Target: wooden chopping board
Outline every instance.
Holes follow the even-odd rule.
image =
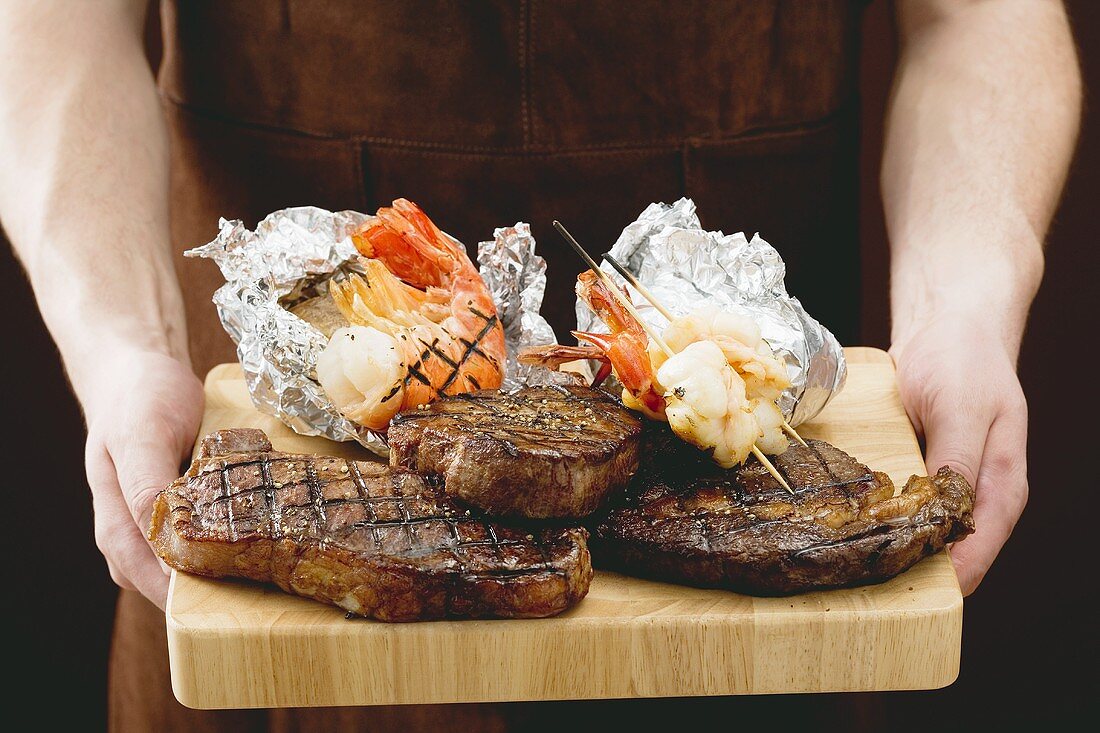
[[[589,595],[576,607],[556,618],[532,620],[451,621],[392,624],[345,618],[343,611],[259,585],[173,573],[166,611],[173,690],[182,704],[197,708],[281,707],[680,696],[938,688],[954,682],[959,670],[963,599],[946,551],[882,585],[777,598],[760,598],[647,581],[597,570]],[[902,485],[910,474],[926,472],[914,433],[901,404],[889,355],[877,349],[849,348],[847,386],[817,419],[799,428],[801,435],[829,441]],[[368,454],[357,446],[301,436],[253,407],[238,364],[217,366],[208,376],[202,434],[225,427],[264,428],[276,449],[363,458]]]

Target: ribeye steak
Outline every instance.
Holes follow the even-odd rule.
[[[213,577],[233,576],[274,583],[285,591],[336,605],[353,613],[388,621],[475,617],[542,617],[557,614],[579,601],[587,592],[592,574],[585,530],[578,528],[525,528],[490,520],[446,497],[432,482],[412,472],[376,463],[274,451],[263,431],[236,428],[207,435],[191,468],[157,497],[149,537],[156,551],[172,568]]]
[[[705,587],[716,587],[767,595],[878,582],[890,578],[973,531],[974,491],[961,475],[945,467],[932,477],[911,477],[897,498],[889,476],[871,470],[840,450],[824,442],[809,440],[809,447],[793,444],[773,462],[796,493],[789,495],[755,458],[739,469],[721,470],[705,455],[670,436],[666,426],[648,428],[640,471],[626,491],[616,496],[596,530],[592,548],[598,562],[629,573]]]

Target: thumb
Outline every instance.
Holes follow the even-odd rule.
[[[976,482],[976,501],[974,510],[975,532],[953,546],[951,552],[964,595],[972,592],[982,580],[1012,532],[1027,502],[1028,492],[1026,457],[1026,406],[1017,411],[1004,413],[997,418],[989,431],[981,469]]]
[[[978,407],[969,407],[965,398],[957,400],[938,400],[922,418],[926,449],[925,453],[926,467],[929,474],[934,474],[940,467],[947,466],[959,472],[972,486],[976,486],[987,436],[993,418]],[[941,406],[945,402],[951,402],[946,408]]]
[[[933,410],[925,420],[926,466],[927,472],[930,476],[946,465],[961,474],[971,486],[977,489],[986,439],[990,423],[977,415],[967,413],[965,408],[954,410]],[[958,545],[951,550],[951,556],[962,592],[966,595],[972,591],[981,577],[975,578],[974,565],[966,556],[974,545],[967,546],[964,550]],[[976,511],[975,520],[978,524],[979,518]],[[960,548],[957,554],[956,547]]]
[[[143,534],[149,530],[155,497],[179,476],[179,461],[178,450],[168,441],[161,441],[149,434],[131,436],[110,452],[117,471],[118,483],[135,522],[140,527]]]

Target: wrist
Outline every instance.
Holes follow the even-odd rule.
[[[923,311],[910,318],[902,325],[894,324],[891,331],[890,352],[897,361],[910,345],[931,341],[949,343],[981,344],[983,349],[992,356],[1003,353],[1015,360],[1018,347],[1019,336],[1003,315],[990,314],[989,309],[975,309],[967,305],[952,308],[946,305],[934,311]]]
[[[27,268],[43,318],[56,343],[74,390],[84,403],[86,391],[85,385],[102,381],[100,376],[129,369],[128,364],[140,364],[143,357],[164,357],[188,364],[189,358],[182,296],[169,263],[131,261],[127,272],[118,277],[98,277],[99,273],[88,273],[73,265],[59,261],[47,268]]]
[[[949,334],[953,337],[981,341],[991,347],[1000,346],[1015,362],[1031,303],[1039,287],[1043,270],[1042,250],[1036,245],[982,251],[960,248],[942,253],[926,252],[920,257],[895,257],[891,275],[891,351],[899,349],[919,335],[931,333]]]
[[[79,343],[62,349],[62,358],[73,390],[89,421],[100,405],[114,401],[118,388],[126,389],[147,374],[168,369],[190,368],[189,360],[177,357],[163,339],[149,338],[136,338],[117,333],[89,334],[90,338],[81,338]]]

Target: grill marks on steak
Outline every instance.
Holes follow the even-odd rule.
[[[640,418],[602,391],[576,386],[568,387],[528,387],[511,394],[489,391],[459,395],[432,403],[423,409],[399,414],[392,420],[388,433],[392,465],[407,468],[422,474],[441,476],[445,492],[495,515],[515,515],[533,518],[583,517],[595,511],[609,494],[624,487],[637,468],[641,428]]]
[[[813,589],[881,582],[905,570],[924,557],[973,531],[973,490],[960,475],[944,467],[934,477],[912,477],[897,498],[888,475],[871,471],[841,450],[821,441],[809,441],[809,447],[794,445],[772,461],[796,493],[790,496],[759,463],[752,461],[738,470],[722,471],[699,452],[670,440],[666,430],[654,429],[649,436],[645,460],[637,478],[602,520],[596,531],[596,557],[626,572],[677,582],[763,594],[784,594]]]
[[[274,583],[287,592],[333,604],[357,614],[389,621],[470,617],[543,617],[561,612],[585,596],[592,575],[585,530],[574,528],[526,529],[502,525],[474,514],[442,494],[436,486],[417,474],[374,463],[274,451],[260,430],[236,429],[216,432],[203,440],[199,455],[186,474],[157,496],[150,538],[159,556],[179,570],[216,577],[233,576]]]

